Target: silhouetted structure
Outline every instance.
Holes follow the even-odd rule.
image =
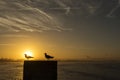
[[[57,80],[57,61],[24,61],[24,67],[23,76],[23,80]]]
[[[48,55],[47,53],[43,53],[45,54],[45,58],[47,59],[51,59],[55,57]]]
[[[25,56],[25,58],[29,59],[34,57],[30,56],[26,55],[28,54],[24,54]]]

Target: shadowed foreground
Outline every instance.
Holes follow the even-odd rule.
[[[23,80],[57,80],[57,61],[24,61],[24,69],[23,76]]]

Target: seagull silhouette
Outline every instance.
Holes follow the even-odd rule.
[[[43,53],[45,54],[45,58],[47,59],[51,59],[55,57],[48,55],[47,53]]]
[[[34,57],[26,55],[28,54],[23,54],[25,55],[25,58],[30,59],[30,58],[34,58]]]

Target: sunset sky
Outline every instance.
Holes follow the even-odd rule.
[[[0,0],[0,57],[7,58],[19,59],[24,58],[24,51],[29,50],[33,52],[33,56],[37,59],[44,59],[44,54],[42,54],[46,52],[51,55],[55,56],[56,59],[104,59],[114,60],[112,59],[119,60],[120,58],[120,1],[118,0]]]

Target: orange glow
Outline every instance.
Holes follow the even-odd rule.
[[[29,55],[27,56],[32,56],[33,58],[33,52],[30,50],[28,50],[23,53]]]

